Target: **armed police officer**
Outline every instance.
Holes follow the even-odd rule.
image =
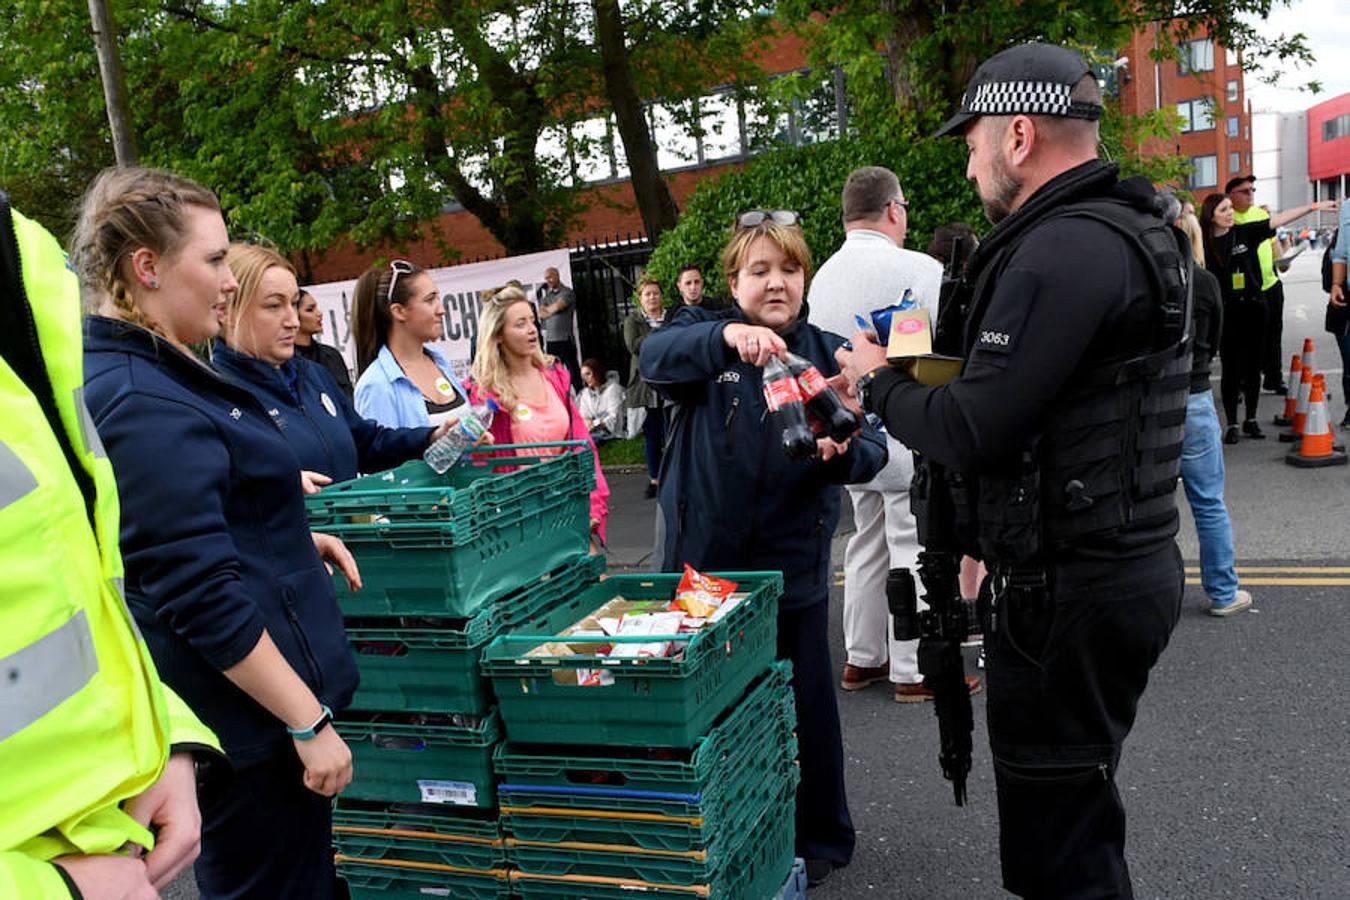
[[[1183,587],[1175,496],[1188,388],[1189,260],[1155,210],[1156,194],[1143,179],[1118,180],[1116,167],[1097,160],[1101,90],[1078,54],[1055,45],[1027,44],[999,53],[978,67],[957,113],[938,133],[963,135],[969,150],[968,171],[994,227],[967,269],[962,373],[944,386],[926,387],[886,363],[884,351],[859,333],[838,357],[861,402],[938,474],[930,490],[944,490],[958,546],[986,561],[987,714],[1000,816],[1003,886],[1024,898],[1133,897],[1124,855],[1125,813],[1113,778],[1147,680],[1178,619]]]

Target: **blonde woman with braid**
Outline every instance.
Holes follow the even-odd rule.
[[[195,868],[202,898],[333,898],[335,877],[331,847],[331,800],[352,778],[352,753],[330,724],[333,712],[347,705],[359,680],[324,559],[331,560],[358,586],[360,577],[340,540],[309,532],[295,454],[263,405],[245,386],[218,374],[188,349],[215,337],[228,298],[239,286],[226,261],[229,241],[217,199],[201,186],[166,172],[129,168],[104,171],[86,193],[71,248],[89,313],[85,322],[85,398],[115,473],[120,500],[126,600],[163,678],[217,734],[235,770],[233,783],[218,802],[203,810],[202,851]]]
[[[469,388],[472,402],[479,405],[491,397],[499,407],[490,426],[495,443],[546,443],[565,440],[586,440],[595,459],[596,486],[591,495],[591,532],[604,543],[609,491],[595,451],[595,446],[584,419],[570,396],[570,375],[564,366],[542,351],[533,306],[519,288],[509,286],[495,292],[484,303],[480,314],[478,340]],[[547,454],[546,448],[532,452]]]

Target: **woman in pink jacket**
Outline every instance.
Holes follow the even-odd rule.
[[[565,440],[586,440],[595,459],[596,486],[591,495],[590,528],[594,539],[604,544],[609,492],[587,425],[570,396],[570,375],[562,365],[542,351],[533,307],[521,290],[507,286],[485,301],[480,317],[477,348],[468,390],[474,405],[493,399],[499,407],[490,425],[495,444],[547,443]],[[547,447],[521,453],[548,454]]]

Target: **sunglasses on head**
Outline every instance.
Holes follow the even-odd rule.
[[[789,210],[753,210],[741,213],[737,220],[738,228],[754,228],[767,221],[771,221],[778,225],[787,226],[796,225],[799,221],[799,216],[797,212]]]
[[[386,299],[387,303],[393,303],[393,296],[398,279],[400,275],[409,275],[414,273],[414,265],[406,260],[395,259],[390,262],[389,266],[392,273]]]

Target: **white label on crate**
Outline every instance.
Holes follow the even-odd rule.
[[[423,895],[445,897],[452,896],[449,888],[425,887],[420,888],[419,893]]]
[[[453,781],[427,780],[418,780],[417,784],[420,790],[422,802],[427,803],[449,804],[465,806],[476,806],[476,788],[473,783]]]

